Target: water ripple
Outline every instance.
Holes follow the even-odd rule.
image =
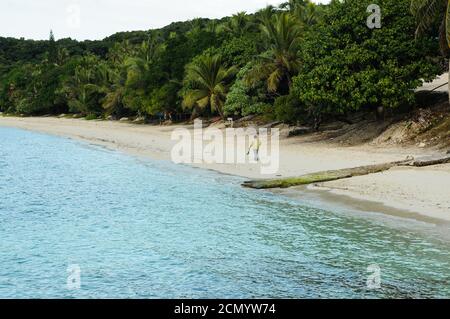
[[[391,223],[365,219],[338,211],[327,211],[309,207],[272,194],[240,189],[240,179],[162,162],[140,160],[118,153],[55,137],[0,127],[0,298],[121,298],[271,298],[275,297],[290,298],[373,298],[450,297],[450,244],[420,225],[408,228]],[[366,286],[367,266],[378,263],[382,270],[382,289],[370,291]],[[81,267],[82,289],[75,291],[67,290],[67,266],[75,263]]]

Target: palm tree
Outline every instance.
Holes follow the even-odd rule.
[[[138,51],[138,57],[142,58],[143,59],[148,63],[150,63],[157,59],[161,53],[162,49],[163,51],[162,40],[160,34],[156,33],[152,33],[148,38],[146,41],[143,41]]]
[[[58,48],[56,54],[56,65],[61,66],[65,64],[69,58],[70,56],[70,52],[65,48]]]
[[[302,5],[297,5],[292,12],[293,15],[298,18],[303,27],[307,27],[316,24],[318,21],[318,15],[317,6],[309,0],[305,0]]]
[[[74,76],[66,80],[63,87],[62,92],[66,95],[70,111],[74,112],[78,112],[82,114],[88,114],[89,112],[90,93],[93,91],[92,85],[89,82],[93,79],[90,71],[77,66]]]
[[[314,24],[318,21],[318,16],[317,7],[314,3],[309,0],[290,0],[287,2],[283,3],[278,7],[281,9],[290,12],[294,17],[298,18],[302,26],[310,26]]]
[[[190,89],[185,93],[183,101],[183,107],[193,109],[193,116],[195,116],[197,109],[204,109],[210,107],[212,112],[217,111],[222,118],[224,118],[223,109],[230,82],[236,73],[235,67],[228,68],[225,66],[220,55],[203,56],[186,67],[186,73],[185,82],[189,85]]]
[[[160,57],[164,49],[160,35],[154,32],[149,35],[147,40],[143,41],[141,45],[135,48],[130,48],[127,42],[122,43],[122,47],[118,46],[113,49],[110,55],[111,67],[108,74],[108,82],[103,91],[106,95],[102,101],[102,105],[108,115],[112,115],[121,116],[127,108],[132,107],[126,102],[130,95],[135,97],[138,95],[145,95],[148,90],[149,84],[149,79],[152,75],[152,67],[157,59]]]
[[[298,7],[301,6],[305,6],[306,3],[310,1],[306,0],[289,0],[289,1],[282,3],[279,7],[279,8],[284,10],[288,10],[292,12]]]
[[[161,43],[161,39],[158,35],[154,34],[141,44],[141,46],[127,57],[124,60],[123,64],[118,66],[125,69],[128,75],[127,85],[134,87],[145,87],[148,78],[151,74],[151,68],[154,63],[161,55],[164,49],[163,45]]]
[[[106,95],[102,102],[102,106],[105,110],[107,115],[115,115],[120,117],[123,112],[125,108],[124,101],[126,90],[123,85],[117,85],[115,84],[111,86],[111,89]]]
[[[272,19],[273,15],[277,12],[277,8],[272,5],[267,5],[266,7],[257,11],[255,15],[256,15],[257,19],[260,23],[263,23]]]
[[[80,59],[78,65],[75,70],[73,75],[65,80],[63,87],[60,91],[66,96],[71,111],[78,112],[84,114],[88,114],[96,110],[97,104],[97,98],[106,93],[106,88],[109,82],[109,71],[107,65],[99,61],[97,57],[89,55]]]
[[[259,56],[257,63],[249,72],[244,79],[247,84],[254,87],[260,80],[267,80],[267,87],[268,91],[274,93],[278,91],[282,83],[286,82],[290,90],[292,83],[292,78],[298,71],[300,64],[300,60],[298,56],[298,46],[301,35],[301,28],[296,19],[289,12],[284,12],[261,25],[261,30],[267,41],[267,51]]]
[[[118,65],[123,63],[125,59],[133,53],[133,47],[129,41],[130,40],[126,40],[121,43],[115,43],[109,51],[108,56],[109,60],[110,60],[114,63],[112,64]]]
[[[232,34],[237,37],[239,37],[243,35],[249,31],[253,26],[253,25],[250,20],[249,17],[245,11],[243,11],[233,15],[227,22],[222,25],[221,30]]]
[[[422,35],[433,26],[436,22],[440,22],[439,33],[440,45],[443,53],[447,53],[450,46],[450,1],[446,0],[412,0],[411,5],[411,10],[417,21],[417,26],[416,35],[418,36]]]
[[[188,23],[190,27],[188,32],[186,33],[193,35],[193,34],[197,34],[203,30],[204,28],[204,23],[203,19],[199,18],[195,18],[191,20]]]
[[[440,23],[439,32],[439,38],[441,53],[445,56],[447,56],[450,50],[450,0],[412,0],[411,5],[411,10],[417,21],[417,25],[416,36],[422,36],[427,30],[431,29],[436,22]],[[449,93],[450,91],[450,77],[449,79]],[[449,95],[449,102],[450,100],[450,93]]]
[[[216,21],[218,20],[212,20],[208,22],[205,27],[205,31],[212,33],[217,33],[222,30],[220,30],[220,24]]]
[[[126,93],[126,72],[122,69],[109,69],[109,80],[110,84],[103,90],[106,94],[102,101],[102,106],[105,110],[107,115],[114,115],[120,117],[124,111],[126,107],[124,101]]]

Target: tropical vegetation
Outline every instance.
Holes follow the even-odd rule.
[[[278,7],[268,6],[251,15],[243,12],[219,20],[201,19],[174,23],[162,29],[119,33],[100,41],[77,41],[70,39],[56,40],[52,31],[48,41],[0,38],[0,112],[25,115],[70,114],[92,118],[112,118],[131,117],[153,120],[167,119],[186,120],[198,117],[239,117],[255,115],[265,119],[293,123],[310,123],[319,128],[324,118],[341,117],[355,112],[406,109],[414,106],[416,97],[414,90],[424,80],[430,80],[443,71],[443,62],[449,51],[449,17],[448,0],[377,0],[382,10],[382,28],[370,29],[366,24],[370,0],[333,0],[329,5],[317,5],[308,0],[291,0]]]

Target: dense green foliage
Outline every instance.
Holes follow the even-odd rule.
[[[196,19],[188,22],[178,22],[158,30],[127,32],[119,33],[103,40],[78,42],[70,39],[55,41],[52,33],[48,41],[31,41],[22,39],[0,38],[0,112],[30,115],[71,113],[84,115],[91,119],[101,117],[187,118],[197,116],[245,116],[255,114],[287,122],[310,121],[320,122],[320,117],[347,114],[354,111],[414,105],[414,90],[422,79],[432,79],[439,71],[439,41],[433,35],[415,38],[417,22],[410,11],[410,0],[379,0],[383,16],[381,29],[369,29],[366,24],[368,0],[351,0],[333,1],[328,5],[315,5],[306,0],[291,0],[277,8],[269,6],[252,15],[243,12],[221,20]]]
[[[420,79],[432,79],[439,70],[437,66],[430,61],[429,57],[436,54],[437,46],[435,41],[424,38],[416,41],[414,35],[416,26],[409,12],[409,1],[379,0],[383,16],[381,29],[369,29],[364,25],[365,15],[358,14],[367,8],[371,1],[360,0],[358,1],[347,1],[345,5],[334,1],[326,12],[322,23],[305,35],[301,51],[302,69],[294,81],[294,93],[299,99],[302,105],[315,116],[325,114],[347,113],[365,108],[394,108],[404,105],[411,105],[414,101],[414,89],[420,85]]]
[[[450,46],[450,2],[447,0],[411,0],[411,10],[417,21],[417,26],[416,35],[422,35],[431,31],[433,33],[438,34],[441,51],[444,55],[448,54]]]
[[[186,67],[186,75],[184,83],[183,97],[184,95],[183,105],[185,108],[192,109],[194,115],[202,111],[208,107],[212,113],[216,112],[223,117],[224,112],[223,108],[228,90],[228,86],[236,72],[234,67],[224,68],[221,55],[202,55],[197,58],[190,64]]]

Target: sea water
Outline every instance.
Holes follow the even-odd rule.
[[[137,158],[77,141],[15,129],[0,127],[0,298],[330,298],[377,298],[450,297],[450,242],[441,234],[449,232],[447,227],[387,217],[369,218],[370,214],[351,214],[338,207],[322,209],[267,192],[248,190],[240,187],[242,179],[169,163]]]

